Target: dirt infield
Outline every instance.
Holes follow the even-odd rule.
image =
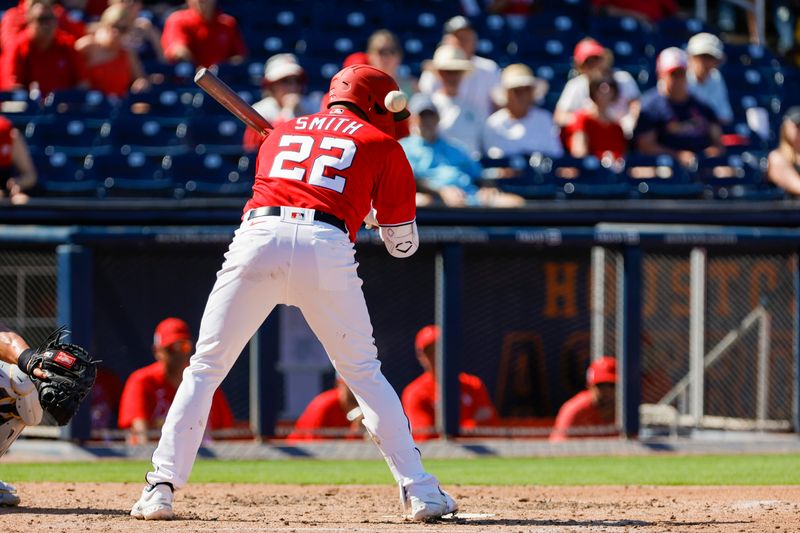
[[[297,486],[226,484],[190,485],[176,495],[177,519],[170,523],[137,521],[127,515],[142,486],[132,484],[20,483],[16,485],[23,502],[19,509],[0,508],[0,523],[4,533],[133,531],[140,532],[272,531],[301,532],[498,532],[550,532],[571,531],[618,532],[631,531],[662,532],[729,531],[733,532],[800,531],[800,487],[495,487],[455,486],[450,490],[461,505],[460,517],[427,524],[414,523],[401,516],[396,490],[387,486]]]

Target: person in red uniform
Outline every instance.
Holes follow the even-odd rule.
[[[76,41],[75,48],[83,58],[90,87],[111,96],[124,97],[129,91],[138,92],[146,90],[149,85],[137,53],[124,47],[124,36],[130,30],[128,13],[129,9],[124,3],[117,3],[107,8],[92,32]]]
[[[428,325],[419,330],[415,339],[415,346],[417,358],[424,370],[423,374],[407,385],[402,394],[402,403],[412,428],[415,440],[425,440],[437,437],[435,430],[435,405],[438,400],[435,369],[436,353],[436,344],[440,331],[437,325]],[[460,428],[469,429],[481,426],[489,426],[495,423],[497,418],[496,411],[483,382],[479,377],[461,372],[459,376],[460,394]]]
[[[0,22],[0,51],[6,52],[13,44],[18,37],[27,26],[27,19],[26,14],[31,5],[35,3],[45,3],[52,6],[54,15],[56,16],[58,28],[70,35],[75,39],[83,36],[86,32],[85,25],[81,22],[71,18],[63,6],[56,4],[51,0],[19,0],[18,5],[10,8],[5,11]]]
[[[15,204],[27,203],[28,197],[25,191],[33,187],[37,182],[37,173],[24,136],[7,118],[0,116],[0,198],[8,197]]]
[[[28,26],[19,36],[9,50],[5,50],[2,57],[3,67],[3,88],[32,90],[37,87],[42,96],[57,90],[86,87],[85,74],[81,57],[74,49],[74,37],[57,28],[56,19],[52,6],[46,3],[33,3],[29,8],[27,14]]]
[[[363,415],[353,394],[341,378],[337,378],[335,387],[319,394],[311,401],[296,422],[293,431],[286,439],[291,441],[320,440],[335,438],[359,439],[363,437],[363,427],[361,423]]]
[[[182,319],[171,317],[160,322],[155,330],[153,352],[156,362],[133,372],[126,381],[121,397],[118,421],[119,428],[130,430],[129,441],[132,445],[146,443],[148,430],[160,429],[182,379],[182,374],[189,362],[189,355],[192,349],[192,341],[188,325]],[[233,427],[235,422],[226,398],[220,389],[214,395],[208,422],[209,428],[213,430]]]
[[[615,426],[616,396],[616,358],[604,356],[591,363],[587,371],[586,381],[588,389],[579,393],[563,404],[559,411],[552,431],[550,435],[550,441],[557,442],[576,437],[606,437],[615,436],[619,434]]]
[[[236,231],[207,302],[195,352],[171,406],[140,497],[130,512],[133,517],[152,520],[173,518],[173,492],[186,485],[202,439],[203,425],[195,423],[207,416],[213,394],[250,339],[279,303],[299,308],[326,351],[336,371],[353,392],[364,415],[364,425],[385,458],[411,519],[423,521],[454,513],[458,504],[440,488],[437,478],[425,470],[397,394],[382,373],[353,246],[361,223],[369,217],[369,224],[376,227],[389,254],[399,259],[411,256],[418,247],[414,176],[400,144],[394,139],[395,123],[409,116],[397,84],[388,74],[368,65],[353,65],[338,72],[331,80],[325,109],[312,115],[298,117],[275,127],[261,144],[257,158],[253,195],[245,207],[242,223]]]
[[[175,11],[166,19],[162,35],[162,45],[166,59],[171,62],[187,61],[199,66],[208,66],[228,61],[235,62],[241,61],[248,52],[235,18],[216,9],[216,0],[187,0],[187,9]]]

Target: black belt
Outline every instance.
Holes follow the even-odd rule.
[[[331,214],[315,209],[314,220],[329,224],[348,234],[347,226],[343,220]],[[247,220],[264,216],[281,216],[281,207],[273,206],[266,206],[250,210],[247,216]],[[300,210],[304,208],[296,208]]]

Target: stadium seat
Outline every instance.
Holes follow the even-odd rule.
[[[190,150],[186,139],[187,125],[183,122],[176,125],[163,124],[158,120],[145,115],[122,115],[115,120],[106,124],[101,130],[101,135],[109,137],[114,146],[119,148],[121,154],[125,155],[135,152],[164,155],[181,153]]]
[[[157,120],[163,125],[177,125],[189,118],[193,111],[192,100],[197,91],[184,91],[171,88],[166,89],[154,88],[149,91],[141,93],[130,93],[119,103],[119,116],[123,121],[129,115],[146,116]]]
[[[707,191],[707,196],[719,199],[769,200],[781,199],[785,197],[785,193],[772,185],[765,179],[766,162],[766,153],[752,152],[716,157],[698,158],[697,177],[705,184]]]
[[[203,154],[189,153],[173,156],[165,156],[162,160],[162,168],[166,176],[171,178],[176,183],[184,183],[191,180],[212,183],[234,183],[240,181],[239,167],[236,163],[220,154],[213,153]]]
[[[694,18],[671,17],[660,20],[654,29],[654,33],[662,38],[671,40],[681,43],[685,43],[694,35],[701,32],[705,32],[716,33],[716,31],[701,20]]]
[[[31,151],[32,157],[37,171],[39,182],[37,186],[48,196],[88,197],[93,198],[97,196],[98,183],[91,172],[86,170],[83,165],[61,152],[46,154],[40,151]]]
[[[90,122],[85,122],[76,116],[66,120],[54,121],[41,121],[28,123],[23,131],[31,151],[41,151],[47,155],[58,153],[69,155],[86,155],[90,153],[108,153],[111,149],[111,145],[99,136],[101,127]]]
[[[495,187],[501,191],[516,194],[530,200],[543,199],[552,199],[558,196],[559,190],[552,175],[535,171],[530,165],[528,156],[514,156],[494,158],[485,157],[480,160],[481,164],[484,169],[479,183],[483,186]]]
[[[626,155],[624,171],[631,189],[641,198],[662,198],[683,199],[702,198],[704,191],[703,184],[696,181],[692,178],[688,171],[668,155],[654,156],[649,156],[638,154],[630,154]]]
[[[780,68],[780,63],[776,56],[765,46],[754,44],[737,44],[725,43],[725,52],[727,61],[733,64],[758,67],[769,67]]]
[[[191,145],[198,154],[214,153],[219,154],[243,154],[242,142],[245,126],[241,121],[229,115],[228,117],[217,120],[208,120],[203,117],[192,118],[188,125],[188,135]]]
[[[603,164],[595,157],[574,158],[569,156],[563,156],[559,158],[553,158],[545,156],[531,156],[531,167],[543,175],[551,175],[555,181],[557,187],[561,189],[567,198],[628,198],[631,194],[630,187],[622,174]]]
[[[31,98],[27,90],[13,90],[11,91],[0,91],[0,113],[14,124],[15,127],[23,129],[27,123],[36,120],[48,120],[50,116],[44,114],[39,101]]]
[[[174,185],[171,179],[165,177],[162,167],[163,155],[149,154],[141,152],[132,152],[126,155],[111,155],[87,156],[83,166],[87,171],[91,171],[99,182],[105,196],[110,197],[174,197]]]
[[[56,91],[47,95],[43,101],[43,113],[63,116],[65,120],[70,116],[78,117],[85,122],[99,125],[113,117],[117,102],[109,98],[99,91],[91,90],[69,89],[71,90]]]
[[[245,62],[237,64],[225,63],[211,66],[210,70],[226,83],[236,90],[248,90],[259,87],[261,79],[263,76],[263,62],[259,62],[260,66],[257,76],[253,79],[250,63]]]

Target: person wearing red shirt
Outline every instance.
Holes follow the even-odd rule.
[[[592,0],[592,4],[595,11],[602,12],[610,16],[619,17],[630,16],[649,24],[656,24],[664,18],[674,16],[678,11],[678,7],[675,0]]]
[[[429,325],[422,328],[417,334],[415,340],[415,347],[418,361],[424,370],[423,374],[407,385],[402,394],[402,404],[411,425],[415,440],[427,440],[438,436],[435,431],[435,405],[438,400],[438,392],[436,388],[435,366],[436,356],[436,342],[440,333],[438,326]],[[465,429],[491,425],[496,422],[497,415],[485,385],[479,377],[461,372],[459,376],[460,394],[460,428]]]
[[[363,427],[361,423],[363,415],[353,394],[341,378],[336,381],[335,388],[322,392],[311,401],[296,422],[294,429],[286,439],[292,441],[315,440],[322,440],[336,438],[358,439],[363,437]]]
[[[14,128],[13,123],[4,117],[0,116],[0,198],[7,197],[15,204],[26,203],[29,198],[24,191],[33,187],[37,182],[37,173],[24,136],[18,129]]]
[[[28,26],[19,36],[10,49],[3,52],[3,89],[19,89],[32,90],[37,87],[41,95],[45,95],[53,91],[74,88],[86,88],[86,84],[83,63],[80,56],[74,49],[74,37],[57,28],[55,15],[51,6],[45,3],[33,3],[28,10]]]
[[[388,74],[368,65],[353,65],[338,72],[331,80],[325,109],[312,115],[298,117],[275,127],[259,146],[252,198],[246,203],[240,227],[236,231],[208,299],[202,320],[197,346],[169,412],[142,493],[130,512],[135,518],[155,520],[173,519],[173,492],[186,484],[202,439],[202,428],[195,422],[207,415],[213,394],[250,339],[278,304],[297,306],[321,342],[337,372],[352,391],[365,415],[363,424],[385,458],[410,517],[421,522],[456,512],[458,504],[440,488],[437,478],[425,470],[397,394],[382,372],[355,255],[354,243],[362,221],[376,227],[390,256],[408,258],[418,249],[414,176],[402,148],[394,138],[395,123],[409,116],[397,84]]]
[[[162,36],[162,45],[166,59],[172,62],[187,61],[199,66],[209,66],[227,61],[236,62],[241,61],[248,52],[235,18],[217,10],[216,0],[187,0],[187,9],[175,11],[166,19]]]
[[[577,437],[606,437],[617,436],[619,433],[615,425],[616,397],[616,358],[606,356],[598,359],[591,363],[587,371],[586,381],[588,389],[579,393],[563,404],[559,411],[552,431],[550,435],[550,441],[558,442]]]
[[[52,6],[53,12],[57,19],[58,28],[76,39],[82,36],[86,33],[86,27],[82,22],[72,19],[68,14],[64,7],[49,0],[19,0],[18,5],[10,8],[5,11],[0,22],[0,49],[4,52],[10,48],[27,25],[26,11],[35,3],[45,3]]]
[[[624,155],[627,150],[627,141],[621,125],[610,116],[609,110],[612,103],[618,98],[618,87],[616,81],[610,76],[602,76],[589,81],[589,92],[590,102],[588,106],[575,112],[573,122],[568,129],[571,133],[568,143],[570,152],[573,157],[583,157],[591,154],[601,160],[608,155],[617,160]]]
[[[148,431],[160,429],[181,382],[184,369],[188,366],[192,347],[192,342],[188,325],[182,319],[170,317],[160,322],[155,330],[153,352],[156,362],[133,372],[126,382],[121,396],[118,423],[119,429],[130,429],[129,440],[131,444],[146,444]],[[213,430],[233,427],[235,422],[226,398],[218,388],[214,393],[207,425]]]

